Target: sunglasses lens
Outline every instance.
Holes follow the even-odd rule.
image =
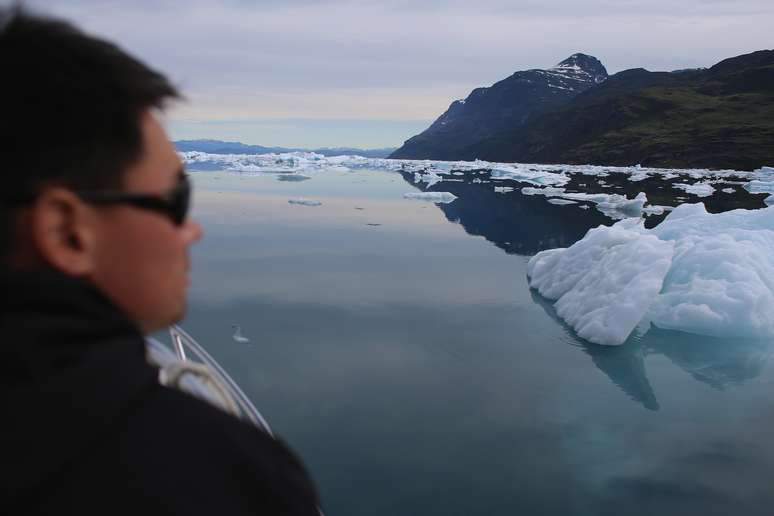
[[[171,201],[172,213],[173,221],[178,225],[182,225],[187,216],[190,204],[191,190],[191,186],[188,178],[184,176],[174,196]]]

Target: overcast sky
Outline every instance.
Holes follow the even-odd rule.
[[[559,0],[395,1],[297,0],[185,0],[30,0],[25,3],[43,12],[67,17],[88,31],[110,38],[170,76],[186,94],[188,102],[170,109],[167,124],[174,139],[210,137],[265,145],[395,147],[430,124],[454,99],[465,97],[474,87],[490,85],[518,70],[549,67],[578,51],[597,56],[611,73],[634,67],[662,70],[710,66],[727,57],[773,47],[774,1],[770,0]]]

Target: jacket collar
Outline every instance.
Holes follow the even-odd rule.
[[[0,388],[0,398],[4,411],[4,437],[0,445],[0,456],[4,457],[4,470],[10,478],[2,479],[0,500],[30,496],[45,479],[58,472],[69,462],[86,453],[92,441],[118,430],[136,402],[157,386],[157,372],[145,361],[145,342],[137,327],[97,289],[87,281],[49,270],[18,273],[0,273]]]

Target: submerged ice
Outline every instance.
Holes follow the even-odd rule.
[[[592,342],[611,345],[622,344],[638,324],[649,321],[658,327],[717,337],[774,338],[774,207],[757,210],[736,210],[719,214],[709,214],[702,204],[682,204],[670,213],[662,223],[652,229],[646,229],[639,219],[625,219],[611,226],[600,226],[589,231],[583,239],[566,249],[554,249],[538,253],[528,263],[529,284],[545,297],[556,301],[557,314],[582,337]]]
[[[445,204],[453,202],[458,197],[449,192],[412,192],[410,193],[406,193],[402,196],[407,199],[426,201]]]

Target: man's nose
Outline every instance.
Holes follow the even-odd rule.
[[[200,223],[190,218],[185,221],[183,229],[185,233],[185,240],[189,245],[195,243],[203,237],[203,229]]]

